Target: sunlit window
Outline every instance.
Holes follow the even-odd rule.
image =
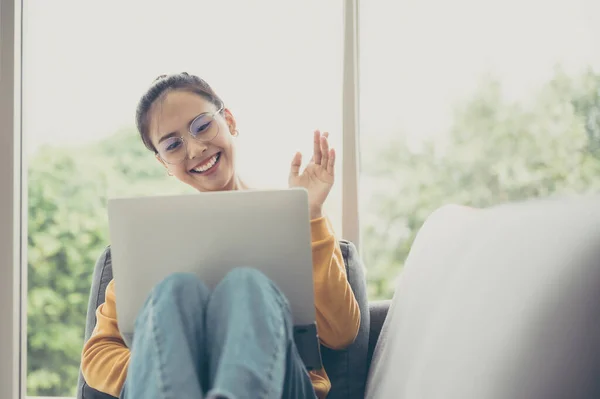
[[[597,190],[600,185],[600,29],[597,20],[600,10],[598,2],[583,0],[513,0],[399,1],[368,0],[360,2],[360,76],[362,185],[361,190],[361,222],[371,299],[392,297],[395,278],[402,266],[417,231],[429,213],[443,204],[457,203],[479,207],[537,197]]]
[[[185,71],[198,75],[211,84],[237,118],[242,176],[254,188],[286,187],[290,164],[295,151],[301,150],[309,161],[314,129],[328,130],[341,162],[342,1],[307,1],[290,3],[272,0],[248,1],[181,1],[159,2],[127,1],[87,2],[71,0],[39,1],[24,1],[23,128],[28,168],[28,249],[27,394],[33,396],[75,396],[91,277],[95,262],[108,242],[106,203],[110,196],[155,195],[190,192],[184,185],[171,179],[137,137],[134,122],[135,104],[152,81],[160,74]],[[327,211],[339,233],[341,173],[330,199]]]

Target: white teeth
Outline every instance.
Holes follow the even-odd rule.
[[[193,171],[198,172],[204,172],[211,168],[213,166],[214,166],[217,160],[218,156],[218,154],[215,154],[209,161],[201,166],[194,169],[193,170]]]

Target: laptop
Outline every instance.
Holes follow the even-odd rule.
[[[315,315],[311,239],[307,191],[303,189],[283,189],[212,192],[186,195],[110,199],[108,203],[109,228],[119,330],[129,348],[133,341],[135,320],[153,287],[170,274],[176,272],[193,272],[212,290],[231,269],[238,267],[250,267],[260,270],[274,282],[287,298],[290,304],[294,325],[294,336],[298,350],[308,370],[322,367],[315,321]]]

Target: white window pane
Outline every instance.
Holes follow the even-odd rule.
[[[274,0],[248,1],[173,1],[169,2],[113,1],[96,3],[71,0],[25,1],[24,20],[24,132],[29,164],[29,270],[28,395],[74,395],[92,269],[96,258],[108,241],[105,208],[107,196],[189,192],[186,187],[170,178],[137,138],[134,126],[135,103],[158,74],[186,71],[197,75],[209,82],[237,118],[239,133],[239,160],[243,178],[254,187],[287,187],[288,170],[295,151],[301,149],[307,162],[311,156],[313,130],[329,130],[334,147],[341,150],[342,1],[283,2]],[[339,231],[341,175],[327,204],[329,213]]]
[[[363,241],[372,297],[391,297],[394,279],[402,265],[415,234],[426,216],[437,207],[449,203],[483,206],[535,197],[597,190],[600,184],[600,98],[600,29],[596,19],[600,11],[598,3],[590,0],[458,0],[450,2],[439,0],[393,2],[374,0],[361,2],[360,59],[361,82],[362,212]]]

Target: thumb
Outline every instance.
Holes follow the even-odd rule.
[[[302,160],[302,155],[300,152],[296,152],[296,153],[293,158],[291,165],[290,174],[290,178],[293,177],[297,177],[299,174],[300,169]]]

